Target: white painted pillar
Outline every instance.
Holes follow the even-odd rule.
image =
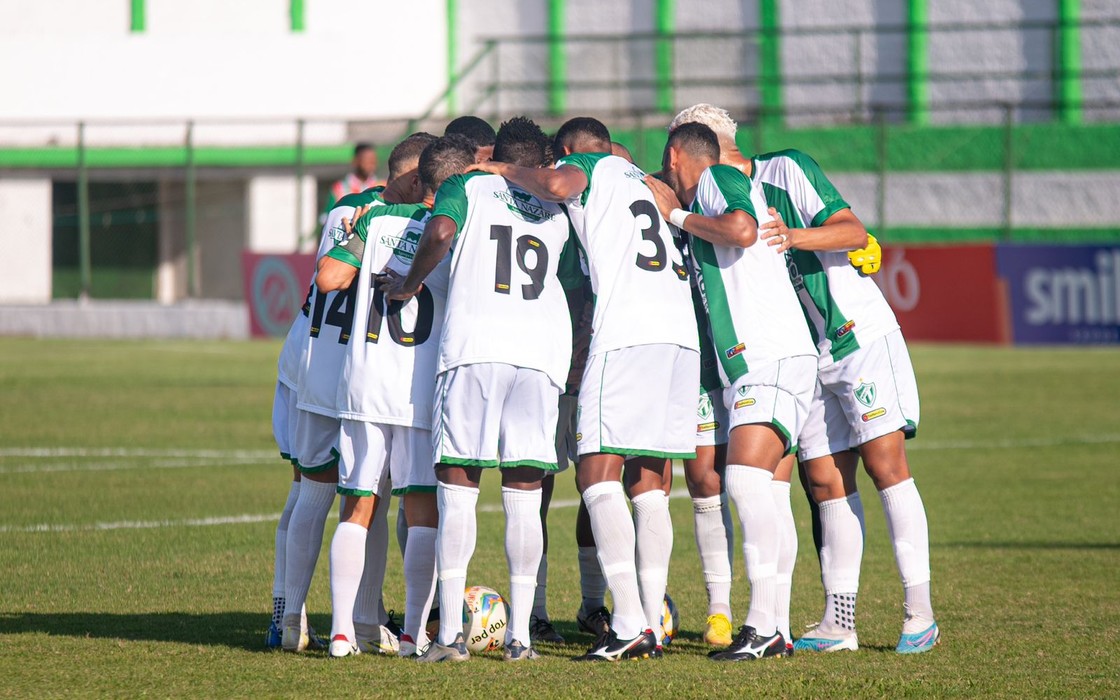
[[[246,188],[246,206],[248,230],[247,245],[249,251],[261,253],[290,253],[296,251],[301,235],[305,238],[317,228],[316,184],[314,178],[305,176],[297,189],[296,177],[289,175],[259,175],[249,179]],[[302,219],[297,231],[296,219],[296,191],[303,198]],[[317,245],[318,236],[314,235],[312,247]]]
[[[46,304],[52,300],[52,184],[49,178],[1,178],[0,183],[0,303],[27,303]]]

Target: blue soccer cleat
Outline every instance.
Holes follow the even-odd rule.
[[[911,634],[902,633],[895,652],[902,654],[907,654],[922,653],[930,650],[940,642],[940,630],[935,621],[927,628],[919,632]]]
[[[266,648],[273,649],[280,648],[282,643],[282,631],[275,623],[271,623],[265,637],[265,644]]]

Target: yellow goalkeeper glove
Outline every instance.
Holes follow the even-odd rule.
[[[879,271],[882,260],[882,249],[876,238],[872,235],[868,234],[868,244],[863,248],[851,251],[847,254],[852,265],[865,275],[869,275],[874,274]]]

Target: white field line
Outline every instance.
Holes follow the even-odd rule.
[[[10,466],[0,466],[0,474],[29,474],[75,472],[98,472],[107,471],[197,468],[212,468],[222,466],[242,466],[262,463],[267,460],[256,458],[225,458],[220,460],[208,459],[159,459],[154,461],[141,463],[131,462],[72,462],[21,464]],[[277,458],[276,463],[283,461]]]
[[[17,447],[13,448],[0,448],[0,457],[39,458],[67,457],[74,458],[171,458],[217,460],[235,459],[239,460],[280,459],[276,450],[233,450],[170,448],[166,449],[131,448],[97,448],[75,447],[50,448],[34,447]],[[907,450],[950,450],[987,448],[1000,449],[1025,449],[1041,447],[1083,444],[1111,444],[1120,443],[1120,434],[1100,434],[1096,435],[1075,435],[1053,438],[1001,439],[953,441],[912,441],[907,444]]]
[[[43,458],[61,457],[82,458],[88,457],[117,458],[176,458],[221,459],[235,458],[242,459],[252,459],[279,458],[277,450],[240,450],[194,449],[100,448],[72,447],[52,448],[21,447],[17,448],[0,448],[0,457]]]
[[[280,513],[270,514],[243,514],[239,515],[177,520],[121,521],[80,524],[40,524],[21,526],[0,526],[0,533],[46,533],[69,532],[97,532],[106,531],[217,526],[222,525],[249,524],[279,521]],[[550,509],[564,509],[576,507],[581,503],[578,499],[562,499],[551,502]],[[502,504],[484,504],[478,507],[478,512],[493,513],[502,512]],[[683,498],[689,496],[685,490],[677,490],[670,493],[670,498]],[[332,508],[332,515],[327,519],[334,521],[337,517],[337,511]]]

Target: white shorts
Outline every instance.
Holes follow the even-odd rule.
[[[285,383],[278,381],[277,383],[272,412],[272,419],[273,435],[282,458],[294,464],[298,461],[293,453],[292,440],[295,430],[297,393]]]
[[[845,451],[901,429],[908,438],[915,436],[920,418],[919,397],[913,368],[901,331],[896,330],[820,370],[808,418],[799,442],[799,457],[803,461]]]
[[[727,409],[723,402],[722,389],[710,392],[701,392],[699,396],[699,402],[697,410],[696,446],[710,446],[728,444],[729,424]]]
[[[393,495],[421,492],[435,492],[437,483],[432,458],[431,432],[425,429],[342,419],[339,443],[340,454],[338,494],[361,497],[375,495],[388,498],[387,488],[390,481]]]
[[[556,430],[560,389],[541,371],[500,363],[479,363],[455,367],[437,376],[433,421],[436,426],[432,433],[434,462],[438,464],[474,467],[533,467],[550,471],[556,471]]]
[[[750,370],[735,381],[731,387],[724,389],[724,402],[729,414],[731,430],[741,425],[754,424],[771,424],[783,435],[788,455],[796,448],[799,435],[807,416],[816,379],[817,357],[808,355],[785,358]]]
[[[301,472],[308,473],[320,472],[337,465],[339,453],[337,449],[340,429],[339,419],[303,410],[297,408],[294,431],[291,437],[291,445],[296,465]]]
[[[573,463],[578,461],[578,447],[575,436],[577,429],[576,421],[578,405],[578,396],[565,393],[559,397],[559,408],[556,437],[556,450],[558,466],[557,472],[564,471]]]
[[[696,435],[696,403],[699,392],[700,359],[697,351],[670,344],[650,344],[597,353],[589,358],[582,380],[577,418],[579,454],[607,453],[638,457],[642,456],[689,459],[695,457]]]

